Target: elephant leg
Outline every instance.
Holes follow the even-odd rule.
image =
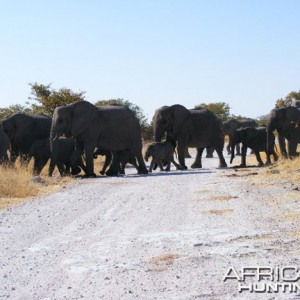
[[[180,170],[180,165],[176,162],[175,161],[173,156],[172,155],[171,162],[173,163],[177,170]]]
[[[42,157],[39,162],[38,166],[37,167],[37,174],[40,175],[40,174],[47,163],[49,158],[43,157]]]
[[[121,174],[125,175],[125,172],[126,162],[122,162],[121,164],[120,162],[119,170],[119,174]]]
[[[118,176],[119,172],[119,168],[120,164],[119,155],[117,151],[114,151],[112,154],[112,161],[109,168],[106,172],[105,174],[108,176]]]
[[[256,158],[258,162],[258,166],[261,167],[264,165],[264,164],[261,158],[259,151],[254,151]],[[270,157],[267,157],[267,161],[269,159],[270,161]]]
[[[236,155],[238,156],[242,155],[241,154],[240,144],[236,144]]]
[[[271,154],[273,155],[273,158],[275,162],[278,161],[278,155],[277,154],[274,150],[274,148]]]
[[[178,153],[178,159],[181,171],[182,170],[186,170],[187,168],[187,166],[185,164],[185,159],[184,155],[185,147],[184,145],[178,145],[177,149]]]
[[[86,168],[87,174],[86,172],[86,177],[96,177],[96,174],[94,172],[94,157],[93,159],[94,151],[94,145],[89,145],[91,144],[86,145],[85,143],[84,148],[84,150],[86,158]]]
[[[186,158],[191,158],[191,156],[188,150],[188,147],[186,147],[185,150],[185,155],[184,153],[185,157]]]
[[[229,141],[227,145],[227,149],[226,147],[227,151],[227,154],[230,155],[232,151],[231,147],[232,143],[232,137],[233,136],[229,135]]]
[[[38,176],[40,174],[40,170],[39,166],[40,164],[39,159],[38,157],[34,157],[33,173],[34,176]]]
[[[131,163],[136,169],[138,171],[139,170],[138,165],[135,158],[134,159]]]
[[[133,155],[136,157],[138,166],[138,174],[147,174],[148,172],[147,168],[145,164],[145,162],[143,158],[141,148],[133,150],[132,151]]]
[[[56,164],[52,158],[51,158],[49,167],[48,172],[48,176],[51,177],[52,177],[54,169]]]
[[[107,151],[107,154],[105,156],[105,160],[101,171],[100,172],[101,175],[104,175],[108,166],[111,164],[112,160],[112,153],[109,151]]]
[[[172,155],[168,155],[166,162],[165,160],[166,166],[165,171],[169,172],[170,170],[171,165]]]
[[[75,149],[72,153],[70,159],[71,175],[76,176],[74,175],[78,175],[81,171],[81,168],[86,174],[86,168],[83,162],[81,154],[79,150]]]
[[[298,141],[292,140],[292,139],[288,141],[288,154],[289,158],[295,158],[297,155],[297,151]]]
[[[219,160],[219,166],[217,167],[222,168],[226,168],[227,166],[227,164],[223,155],[223,147],[219,147],[221,148],[215,149],[217,153]]]
[[[197,148],[197,154],[194,162],[191,166],[191,168],[202,168],[202,154],[204,150],[204,148]]]
[[[206,158],[213,158],[213,156],[214,148],[208,147],[210,148],[206,148]]]
[[[155,162],[154,158],[152,158],[149,168],[149,172],[152,172],[153,168],[155,164]]]
[[[272,164],[271,163],[271,156],[272,152],[271,154],[269,153],[267,152],[269,151],[265,151],[265,152],[267,159],[265,164],[268,165]]]
[[[280,134],[278,134],[278,140],[281,153],[283,157],[283,158],[287,158],[288,157],[286,147],[285,138]]]
[[[163,165],[163,161],[162,163],[161,159],[157,159],[157,162],[160,169],[160,171],[164,171]]]
[[[241,162],[240,166],[242,167],[246,167],[246,159],[247,147],[246,145],[242,145],[241,161]]]
[[[58,161],[57,164],[58,169],[61,176],[64,177],[66,174],[66,170],[64,164],[63,165],[62,161]]]
[[[66,165],[65,163],[65,171],[67,175],[70,175],[70,168],[71,170],[70,165],[68,162]]]

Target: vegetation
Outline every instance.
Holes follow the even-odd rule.
[[[212,112],[223,122],[231,118],[230,111],[230,105],[224,102],[217,102],[215,103],[208,103],[210,104],[203,103],[199,104],[194,107],[194,109],[202,109],[204,108],[209,110]]]
[[[300,105],[300,90],[298,91],[293,91],[288,94],[285,98],[281,98],[277,100],[276,99],[275,107],[277,108],[289,106],[294,105]]]
[[[0,108],[0,118],[1,120],[6,117],[15,113],[20,112],[30,113],[29,114],[32,112],[31,109],[23,105],[18,104],[16,105],[12,105],[8,107],[4,108]]]
[[[209,110],[212,112],[223,122],[233,118],[238,119],[242,119],[246,118],[245,116],[230,114],[230,107],[228,103],[222,102],[216,102],[214,103],[207,103],[209,104],[203,103],[199,104],[194,107],[194,109],[200,109],[204,108]]]
[[[35,83],[30,83],[31,89],[31,95],[34,97],[29,97],[29,101],[34,101],[39,104],[34,103],[30,105],[30,110],[31,108],[32,113],[39,114],[44,114],[52,117],[54,111],[56,107],[69,104],[80,101],[85,100],[85,92],[80,92],[76,93],[71,90],[67,88],[61,88],[57,90],[51,88],[51,84],[46,85]],[[28,101],[27,104],[31,104]]]

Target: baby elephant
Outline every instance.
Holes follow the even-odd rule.
[[[51,177],[53,173],[55,166],[57,166],[61,176],[69,175],[71,170],[71,175],[77,175],[83,169],[85,172],[85,167],[83,163],[80,151],[75,149],[75,141],[71,138],[67,138],[61,137],[54,141],[53,140],[52,153],[50,147],[50,142],[49,138],[41,139],[37,140],[33,143],[29,152],[30,156],[34,158],[33,175],[39,175],[44,167],[50,158],[50,163],[49,167],[48,174]]]
[[[272,152],[268,154],[267,147],[267,135],[266,128],[262,126],[263,127],[248,127],[237,129],[235,135],[233,136],[231,148],[233,150],[237,143],[242,143],[241,163],[241,167],[246,167],[246,154],[248,146],[254,153],[258,162],[258,166],[263,166],[264,164],[260,156],[260,152],[265,152],[267,156],[266,164],[271,164],[270,154],[273,154],[274,161],[278,161],[278,156],[274,150],[275,144],[275,137],[273,134],[270,140]],[[231,158],[230,162],[231,164],[234,158],[234,149],[231,153]]]
[[[152,170],[155,164],[158,164],[160,171],[164,171],[163,166],[166,163],[166,167],[165,171],[170,171],[170,168],[171,162],[174,164],[177,169],[180,169],[180,165],[175,162],[173,157],[175,150],[176,144],[168,141],[164,141],[166,142],[156,142],[149,144],[146,150],[145,155],[144,157],[146,162],[148,161],[149,157],[152,157],[152,160],[150,164],[149,171],[150,172],[152,172]]]

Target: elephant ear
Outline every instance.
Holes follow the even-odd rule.
[[[92,126],[97,126],[96,123],[98,120],[98,109],[92,104],[86,101],[80,101],[70,105],[70,109],[71,129],[72,135],[75,137],[79,135],[90,128]]]
[[[246,141],[248,141],[248,142],[257,136],[258,132],[257,132],[256,128],[249,127],[248,129],[247,127]]]
[[[184,106],[177,104],[170,107],[172,114],[171,112],[172,122],[172,135],[176,140],[180,132],[184,125],[186,125],[189,120],[190,116],[190,113],[188,109],[187,110]]]

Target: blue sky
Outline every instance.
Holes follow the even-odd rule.
[[[284,97],[293,90],[300,90],[300,1],[294,0],[151,0],[96,1],[66,0],[6,1],[0,0],[0,106],[5,107],[14,104],[25,104],[30,94],[29,83],[37,82],[44,84],[52,83],[53,88],[67,87],[75,91],[86,91],[86,100],[93,102],[102,99],[123,98],[140,106],[151,119],[155,109],[161,106],[179,103],[191,108],[196,104],[222,101],[229,103],[232,113],[253,117],[257,117],[268,113],[273,107],[276,99]]]

